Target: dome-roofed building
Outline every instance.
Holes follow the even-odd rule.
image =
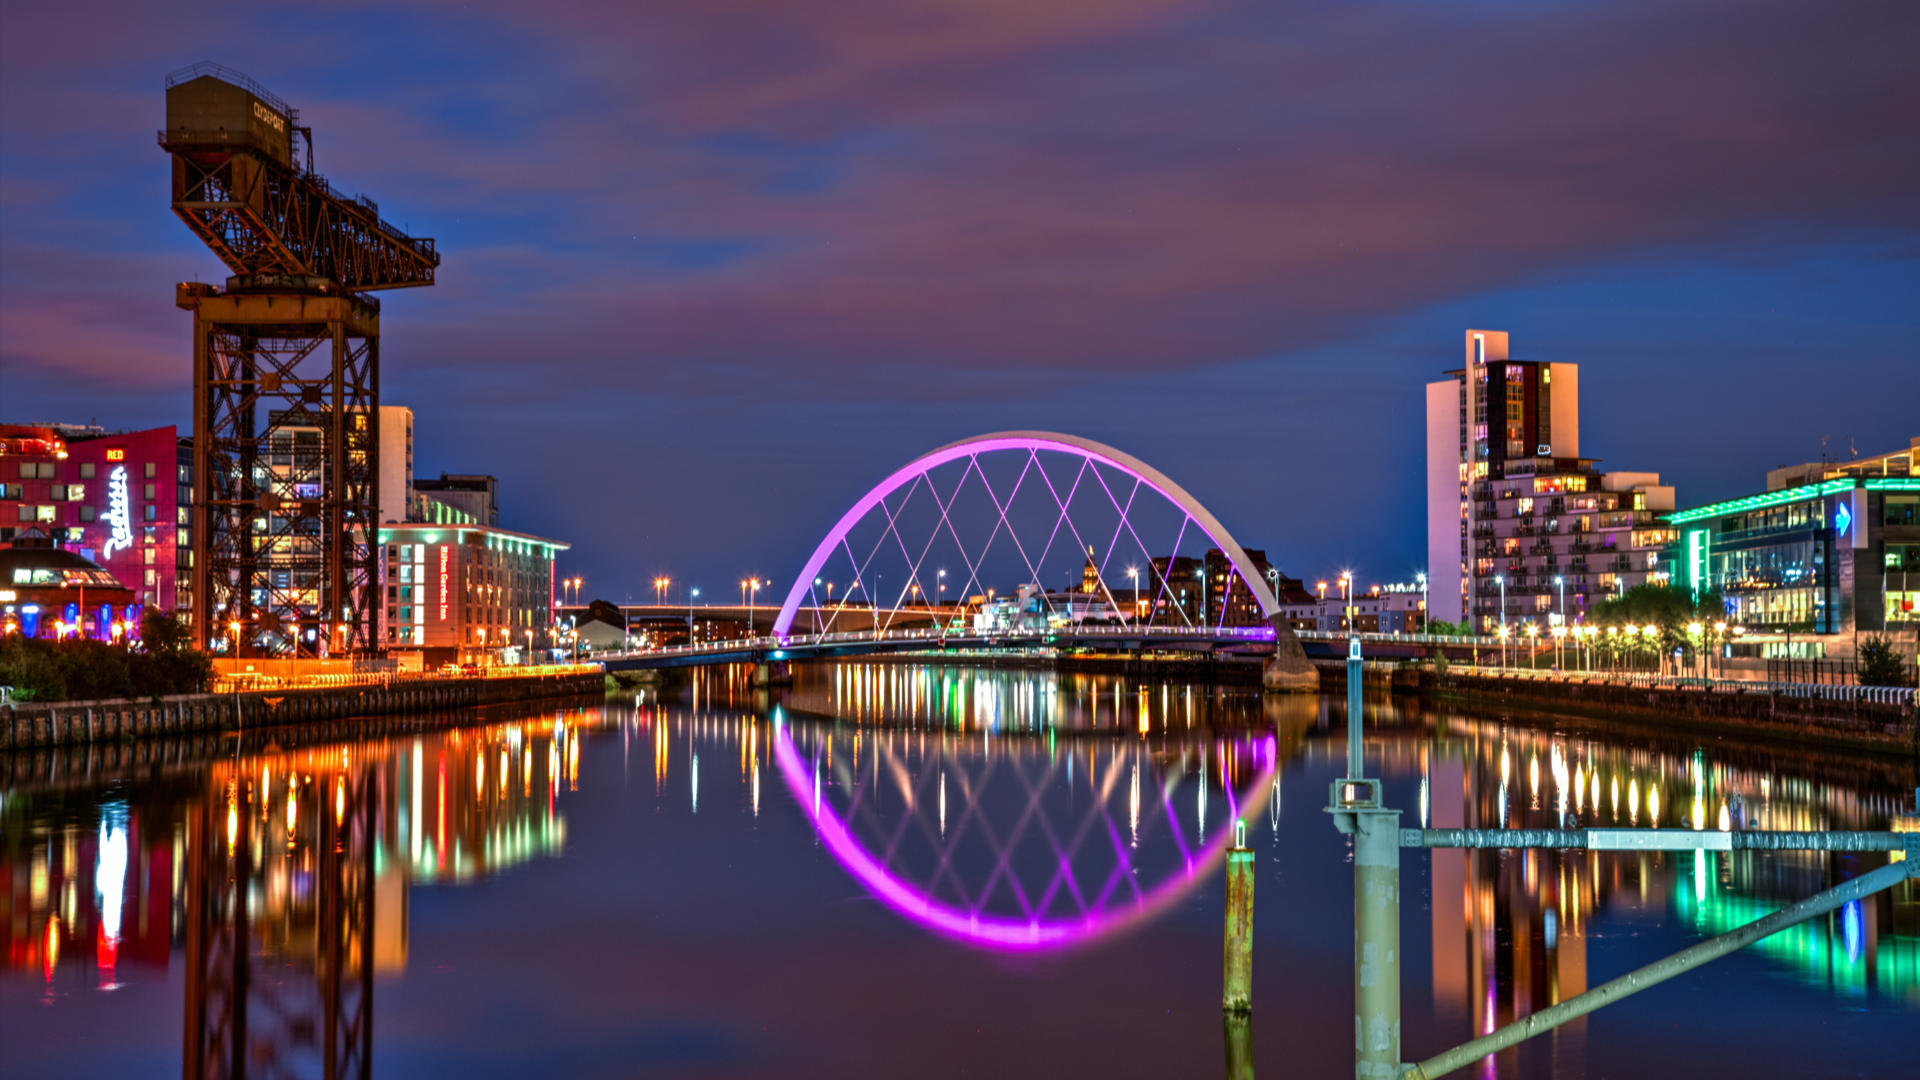
[[[39,638],[85,636],[104,641],[137,636],[140,611],[134,591],[121,583],[113,574],[75,552],[58,549],[44,537],[23,536],[0,548],[0,632]]]

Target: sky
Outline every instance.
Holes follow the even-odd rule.
[[[161,4],[4,2],[0,7],[0,419],[190,426],[190,316],[172,306],[175,281],[223,281],[226,270],[168,210],[168,160],[156,144],[168,71],[205,59],[244,71],[301,110],[322,173],[443,253],[435,288],[382,293],[382,401],[415,409],[417,471],[497,474],[503,525],[572,543],[559,568],[607,599],[641,598],[659,573],[685,583],[792,579],[821,535],[873,484],[925,449],[1008,428],[1066,431],[1123,448],[1182,483],[1242,541],[1308,581],[1351,566],[1362,582],[1408,579],[1424,560],[1423,384],[1459,361],[1466,328],[1509,330],[1515,357],[1582,364],[1582,451],[1611,467],[1661,472],[1684,506],[1750,492],[1779,464],[1904,447],[1920,425],[1920,7],[1898,1],[1680,0],[1250,3],[1177,0],[833,0],[829,2],[202,4],[188,18]]]

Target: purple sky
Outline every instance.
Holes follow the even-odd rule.
[[[383,399],[417,410],[419,471],[493,472],[503,479],[503,524],[573,542],[563,567],[609,598],[646,594],[655,573],[726,586],[751,573],[785,583],[845,505],[917,452],[973,433],[1030,426],[1084,434],[1137,454],[1192,490],[1242,540],[1309,580],[1350,563],[1364,581],[1407,577],[1423,558],[1421,383],[1458,360],[1466,326],[1511,330],[1516,356],[1583,364],[1583,449],[1614,466],[1662,471],[1689,504],[1762,487],[1766,467],[1818,457],[1822,434],[1867,453],[1904,445],[1920,424],[1920,8],[1888,2],[1192,3],[1173,0],[838,0],[800,5],[712,0],[700,4],[202,5],[189,18],[148,3],[10,5],[0,16],[0,406],[4,418],[188,425],[189,317],[172,306],[172,283],[225,272],[168,210],[168,163],[156,145],[166,71],[205,58],[245,71],[299,108],[330,180],[376,197],[389,220],[437,240],[444,257],[437,288],[383,295]]]

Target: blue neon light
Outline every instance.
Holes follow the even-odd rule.
[[[1835,512],[1835,527],[1838,535],[1843,536],[1847,535],[1852,519],[1850,509],[1846,503],[1840,503]]]

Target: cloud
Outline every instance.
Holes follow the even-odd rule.
[[[944,371],[1145,371],[1209,366],[1323,345],[1398,312],[1654,249],[1707,251],[1785,226],[1821,239],[1920,227],[1911,184],[1920,170],[1920,71],[1910,61],[1920,13],[1906,4],[1809,5],[1788,0],[1531,6],[953,2],[907,5],[879,1],[841,4],[560,5],[391,8],[366,17],[444,28],[392,74],[303,72],[313,85],[288,87],[271,69],[252,72],[300,104],[336,180],[379,197],[389,216],[441,239],[444,287],[398,307],[423,353],[508,372],[538,348],[619,387],[710,391],[744,371],[775,379],[800,364],[835,389],[901,366]],[[131,124],[107,65],[162,64],[182,43],[162,32],[150,47],[119,38],[102,61],[9,46],[7,129],[39,137],[64,104],[99,123]],[[4,191],[44,190],[29,150],[9,138]],[[9,352],[52,364],[41,329],[9,327]],[[235,14],[228,43],[271,42],[274,19]],[[74,282],[42,278],[18,288],[28,309]],[[409,39],[385,40],[372,26],[370,60],[409,55]],[[32,15],[37,40],[64,40],[53,14]],[[105,355],[134,344],[106,337],[92,347]],[[150,145],[128,160],[158,173]],[[156,19],[137,6],[125,14],[136,27]]]

